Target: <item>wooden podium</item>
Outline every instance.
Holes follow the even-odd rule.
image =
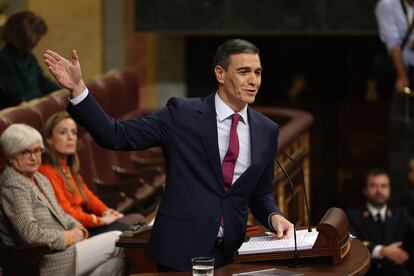
[[[215,270],[214,274],[218,276],[224,276],[231,275],[235,273],[251,271],[276,267],[281,269],[304,273],[305,276],[332,275],[363,275],[368,271],[370,263],[370,254],[367,248],[358,240],[354,239],[350,239],[348,231],[348,222],[343,210],[336,208],[330,208],[317,226],[319,234],[313,250],[299,251],[299,257],[301,258],[322,256],[324,258],[308,258],[303,260],[304,267],[300,268],[291,268],[289,265],[293,256],[293,252],[285,252],[283,257],[257,259],[257,258],[241,262],[241,257],[236,257],[235,262]],[[143,274],[134,274],[132,275],[153,276],[192,276],[191,272],[163,273],[156,273],[155,265],[145,259],[143,250],[146,248],[150,231],[150,227],[143,229],[133,236],[129,237],[121,237],[118,241],[116,245],[125,248],[125,254],[134,260],[135,264],[132,273],[147,272]],[[249,232],[249,236],[263,235],[264,228]]]
[[[349,252],[351,243],[348,226],[348,221],[346,215],[342,209],[333,207],[327,211],[316,228],[319,234],[313,248],[308,250],[300,250],[297,254],[299,258],[324,257],[329,257],[332,261],[333,265],[337,265],[341,263],[344,258]],[[234,257],[234,262],[242,262],[279,260],[292,259],[294,255],[294,251],[290,251],[286,252],[278,252],[246,254],[241,255],[236,253]]]

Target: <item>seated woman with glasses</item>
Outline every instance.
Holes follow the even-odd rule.
[[[38,170],[47,177],[55,190],[55,194],[59,203],[65,211],[84,225],[88,230],[91,236],[113,230],[124,230],[132,224],[145,222],[145,217],[139,214],[129,214],[125,216],[121,213],[109,208],[97,197],[91,192],[79,173],[80,166],[76,151],[77,139],[77,125],[67,112],[60,112],[51,116],[45,124],[43,134],[46,144],[46,149],[44,163]]]
[[[7,158],[8,163],[0,178],[0,237],[5,245],[16,247],[35,244],[48,244],[54,253],[45,255],[42,260],[40,268],[41,275],[109,275],[125,275],[125,258],[121,249],[114,246],[121,232],[117,231],[108,232],[88,239],[88,232],[82,225],[63,210],[56,200],[53,189],[48,179],[38,172],[44,150],[43,140],[39,132],[30,126],[23,124],[12,124],[0,135],[0,144],[4,154]]]

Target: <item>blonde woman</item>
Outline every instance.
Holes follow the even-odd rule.
[[[51,116],[45,124],[43,134],[46,144],[46,150],[44,158],[44,163],[38,170],[47,177],[53,186],[57,200],[64,210],[84,225],[92,235],[114,230],[124,230],[131,224],[142,222],[146,218],[137,214],[129,214],[125,218],[123,214],[107,207],[100,199],[91,192],[79,173],[79,162],[76,151],[77,139],[77,125],[67,112],[60,112]]]

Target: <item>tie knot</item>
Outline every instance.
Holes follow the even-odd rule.
[[[235,112],[232,116],[232,124],[236,124],[238,123],[240,118],[240,114],[236,113]]]
[[[376,222],[382,222],[382,217],[380,213],[377,213],[376,218]]]

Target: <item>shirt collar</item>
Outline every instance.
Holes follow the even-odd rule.
[[[235,113],[219,96],[217,92],[215,95],[215,101],[216,113],[220,122],[221,122],[231,116]],[[247,122],[247,105],[248,107],[247,103],[244,108],[240,111],[236,113],[241,115],[242,120],[240,121],[246,124]]]
[[[384,206],[380,209],[375,208],[373,205],[367,202],[366,207],[367,205],[367,208],[375,220],[378,213],[380,214],[383,221],[384,221],[386,213],[387,207],[387,205]]]

